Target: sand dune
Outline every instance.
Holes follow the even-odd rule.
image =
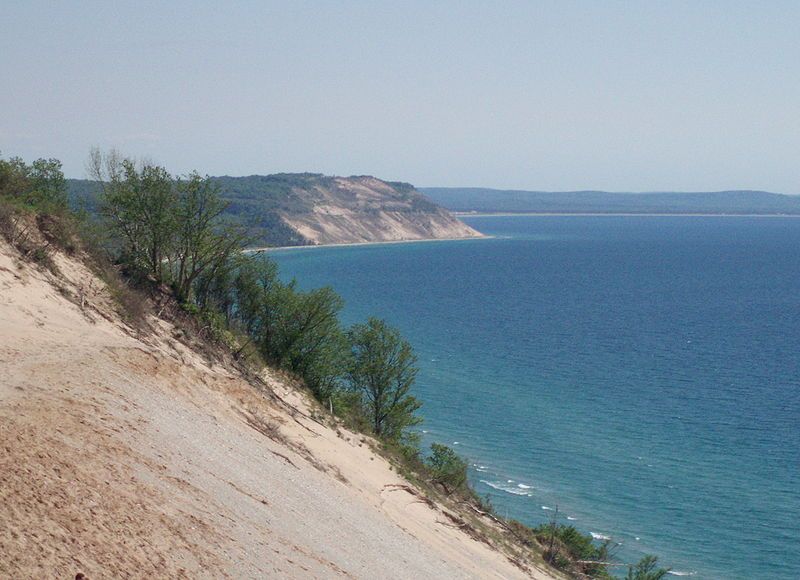
[[[78,262],[59,256],[60,281],[15,259],[6,245],[0,248],[0,577],[69,578],[82,571],[90,578],[128,577],[463,578],[552,577],[538,569],[516,565],[501,553],[459,529],[443,509],[424,503],[384,459],[373,454],[365,437],[324,425],[313,419],[314,406],[277,376],[264,377],[274,394],[269,396],[244,380],[235,370],[211,364],[173,338],[177,331],[164,321],[153,321],[158,331],[146,340],[138,337],[115,317],[102,283]]]

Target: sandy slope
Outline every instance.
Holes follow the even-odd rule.
[[[499,553],[459,530],[441,509],[429,506],[410,491],[384,460],[373,455],[360,436],[331,429],[307,417],[312,407],[275,377],[267,380],[284,402],[268,398],[230,370],[209,366],[196,354],[172,339],[173,328],[161,322],[159,337],[147,344],[136,338],[111,314],[101,283],[78,263],[58,259],[68,290],[86,302],[83,309],[54,288],[45,274],[16,262],[7,246],[0,244],[0,577],[69,578],[80,570],[92,578],[125,577],[333,577],[382,578],[523,577],[528,575]],[[528,570],[536,578],[550,577],[537,570]]]
[[[315,186],[310,189],[297,188],[294,194],[308,200],[310,211],[300,212],[279,212],[283,221],[312,244],[321,245],[397,241],[475,238],[483,235],[456,218],[448,211],[429,202],[416,190],[400,190],[394,185],[370,176],[355,176],[347,178],[339,177],[332,178],[333,184]],[[424,202],[424,207],[414,207],[414,201]]]

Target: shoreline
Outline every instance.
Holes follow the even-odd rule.
[[[747,214],[723,213],[644,213],[622,212],[474,212],[450,212],[455,216],[460,218],[465,217],[529,217],[533,216],[548,217],[568,217],[572,216],[579,217],[602,217],[606,216],[611,217],[754,217],[777,218],[800,218],[800,214],[761,214],[757,213]]]
[[[483,234],[479,236],[451,238],[435,238],[400,240],[393,240],[362,242],[349,242],[329,244],[300,245],[292,246],[264,246],[243,249],[243,253],[250,253],[267,252],[279,250],[296,250],[326,248],[333,248],[400,244],[435,242],[460,241],[492,239],[496,236]]]

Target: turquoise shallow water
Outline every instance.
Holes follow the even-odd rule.
[[[575,217],[473,217],[468,222],[495,239],[483,240],[279,251],[272,254],[287,277],[295,276],[304,288],[332,285],[347,301],[344,322],[358,321],[373,313],[391,321],[412,341],[421,360],[417,394],[424,402],[426,438],[455,446],[472,464],[471,479],[482,494],[489,493],[498,510],[532,524],[545,521],[556,505],[563,521],[620,543],[618,559],[629,562],[651,552],[677,573],[694,573],[694,578],[800,578],[800,219],[687,217]]]

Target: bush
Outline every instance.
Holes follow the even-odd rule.
[[[431,445],[432,454],[426,458],[425,463],[429,470],[432,480],[444,487],[448,494],[464,489],[467,484],[467,463],[452,449],[444,445],[435,443]]]
[[[644,557],[634,566],[629,567],[625,580],[660,580],[665,577],[670,570],[662,568],[656,568],[657,564],[657,557],[650,555]]]

